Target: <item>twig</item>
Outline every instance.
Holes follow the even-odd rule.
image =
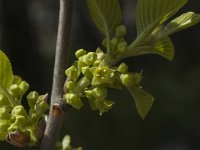
[[[51,101],[49,117],[45,131],[44,135],[39,148],[41,150],[54,150],[55,148],[56,141],[57,141],[61,126],[63,121],[64,116],[64,112],[62,115],[62,110],[63,102],[62,98],[63,92],[63,87],[65,80],[65,76],[64,72],[66,68],[68,55],[68,51],[70,38],[70,34],[72,21],[73,7],[74,0],[60,0],[60,6],[59,21],[58,30],[57,41],[55,59],[54,71],[53,82],[51,97]]]

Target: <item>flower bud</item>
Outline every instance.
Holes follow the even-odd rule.
[[[128,46],[127,43],[128,42],[122,41],[124,42],[120,42],[117,46],[117,50],[121,53],[125,52],[126,51]]]
[[[113,39],[112,37],[111,44],[111,48],[113,51],[116,50],[119,40],[115,37]]]
[[[67,103],[71,105],[78,110],[83,106],[83,104],[79,97],[75,94],[71,93],[67,93],[69,94],[65,94],[64,97]]]
[[[24,95],[29,88],[29,84],[25,81],[22,81],[19,85],[19,87],[21,95]]]
[[[92,77],[93,76],[89,66],[85,67],[82,68],[82,73],[86,78],[91,79]]]
[[[7,130],[9,126],[9,123],[8,122],[4,120],[0,120],[0,141],[2,141],[6,139],[8,134],[8,131]]]
[[[78,71],[76,67],[74,66],[72,66],[68,68],[65,72],[66,75],[72,80],[77,80],[78,76]]]
[[[91,94],[93,98],[98,99],[103,99],[107,97],[107,89],[105,87],[101,87],[99,86],[97,87],[92,90],[91,89]]]
[[[18,85],[16,84],[12,84],[10,87],[10,91],[13,96],[18,99],[19,98],[21,93],[20,94],[20,89]]]
[[[10,110],[8,108],[4,107],[0,107],[0,119],[9,119],[11,116],[9,112]]]
[[[25,125],[26,127],[27,122],[28,122],[26,117],[21,115],[16,115],[15,118],[15,122],[10,125],[8,129],[9,132],[17,130],[21,130],[24,129]]]
[[[1,108],[3,106],[10,106],[10,104],[7,98],[7,97],[2,94],[0,94],[0,104]]]
[[[26,111],[22,105],[18,105],[14,107],[11,113],[12,117],[14,118],[19,115],[21,116],[28,117],[28,115]]]
[[[83,49],[80,49],[76,51],[75,54],[76,58],[78,58],[84,55],[86,55],[87,52]]]
[[[13,84],[17,84],[18,85],[22,82],[22,78],[20,76],[14,75]]]
[[[128,86],[126,87],[130,87],[134,85],[133,74],[132,73],[128,73],[126,74],[121,74],[120,77],[121,80],[123,85]]]
[[[98,47],[96,50],[97,58],[99,60],[103,60],[105,57],[105,55],[103,51]]]
[[[94,67],[98,67],[100,65],[101,61],[102,60],[96,60],[93,65]]]
[[[30,107],[30,108],[34,108],[34,104],[35,105],[37,100],[39,96],[38,92],[34,91],[33,91],[31,92],[27,95],[27,97],[28,103]]]
[[[123,25],[121,25],[117,27],[115,32],[115,36],[118,38],[121,38],[125,36],[127,32],[126,27]]]
[[[37,102],[35,106],[35,110],[37,115],[41,116],[46,112],[44,111],[48,110],[49,106],[47,102],[42,100],[42,101]]]
[[[90,66],[93,65],[94,62],[97,58],[97,54],[94,52],[89,52],[88,54],[87,52],[86,59],[86,64]]]
[[[118,71],[123,74],[127,73],[128,71],[128,66],[124,63],[122,63],[118,66],[117,71]]]
[[[76,83],[73,81],[67,81],[65,84],[65,85],[68,90],[72,90],[75,86]]]

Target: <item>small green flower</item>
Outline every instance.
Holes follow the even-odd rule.
[[[115,77],[114,70],[111,69],[107,66],[100,66],[102,67],[97,67],[93,68],[93,76],[94,76],[92,81],[92,85],[98,85],[106,83],[113,83],[115,79]]]

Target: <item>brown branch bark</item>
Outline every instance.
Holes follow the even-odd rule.
[[[63,105],[64,102],[62,98],[63,94],[63,87],[65,80],[65,72],[64,74],[67,65],[69,48],[70,34],[72,21],[73,7],[74,0],[60,0],[60,4],[59,21],[57,39],[55,58],[54,72],[53,79],[53,83],[51,97],[50,111],[49,116],[43,138],[39,147],[40,150],[53,150],[55,149],[55,145],[60,131],[64,116]]]

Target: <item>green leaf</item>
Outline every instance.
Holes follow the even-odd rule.
[[[144,119],[150,110],[154,101],[154,100],[153,96],[148,93],[145,91],[140,87],[132,86],[134,87],[128,87],[129,92],[130,92],[134,99],[135,100],[136,108],[138,112],[142,119]]]
[[[120,7],[119,2],[118,0],[87,0],[87,4],[89,9],[90,14],[97,28],[105,35],[109,35],[115,28],[115,27],[119,25],[121,20],[121,11]]]
[[[169,22],[165,27],[164,29],[164,33],[171,34],[184,29],[187,28],[188,28],[200,22],[200,14],[197,14],[193,12],[189,12],[185,13]]]
[[[159,26],[176,13],[187,1],[188,0],[138,0],[136,11],[136,23],[138,35],[139,35],[144,32],[147,33],[151,32],[153,30],[157,27]]]
[[[174,56],[174,46],[171,40],[168,36],[165,36],[161,38],[155,39],[157,37],[151,36],[148,41],[146,41],[131,51],[131,50],[129,50],[130,52],[126,55],[129,57],[131,56],[135,56],[147,54],[157,54],[169,60],[172,60]]]
[[[4,87],[5,88],[9,88],[13,81],[14,76],[13,78],[13,76],[12,67],[10,62],[6,55],[0,50],[0,85]]]

